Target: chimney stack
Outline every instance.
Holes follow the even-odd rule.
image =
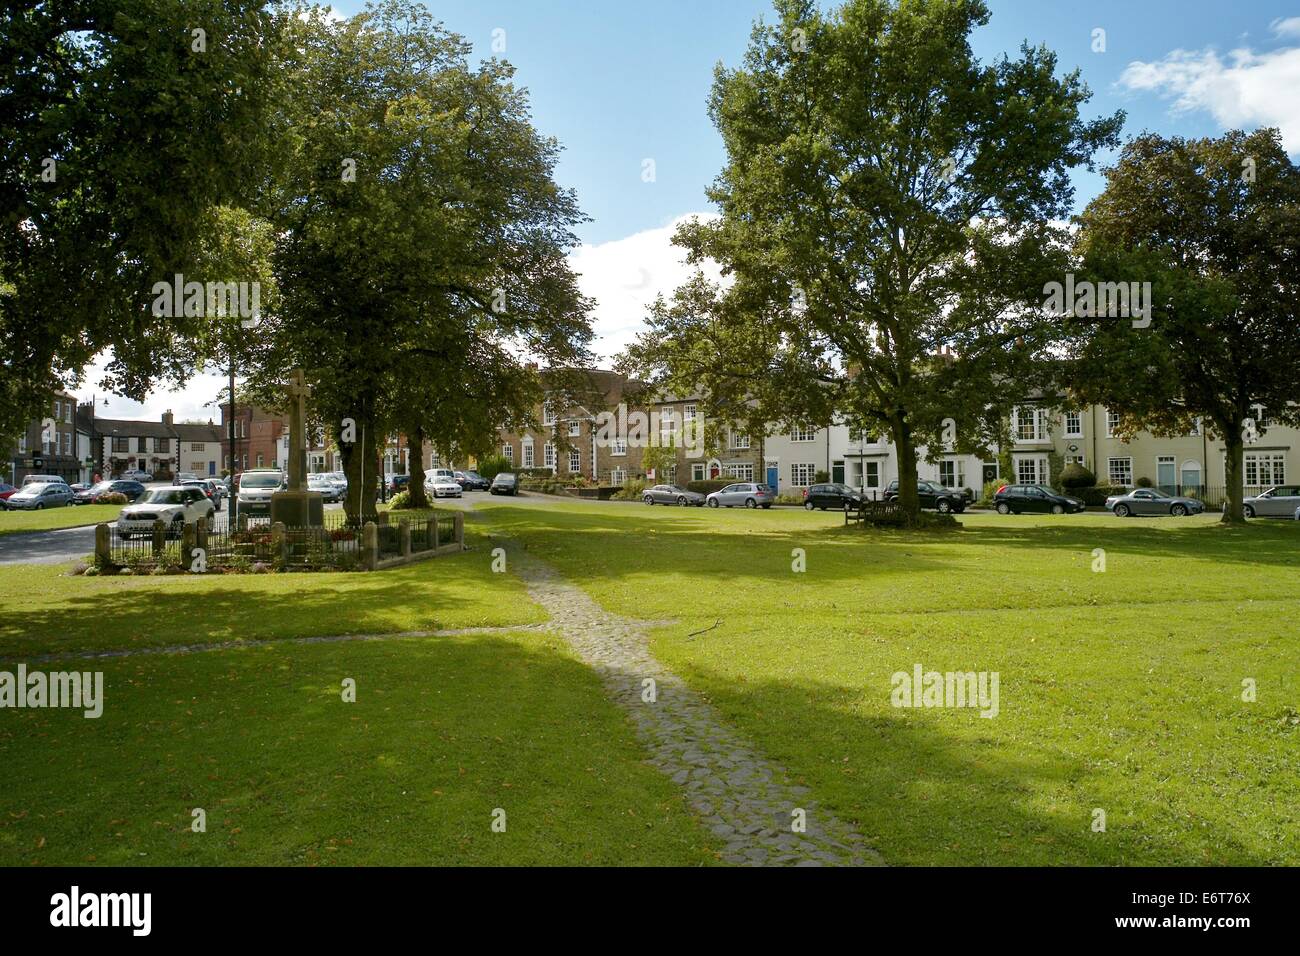
[[[169,427],[173,426],[174,422],[174,418],[172,410],[168,409],[162,414],[162,424]]]

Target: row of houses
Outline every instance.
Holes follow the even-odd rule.
[[[897,449],[881,435],[843,423],[820,429],[776,422],[756,435],[725,422],[706,429],[699,395],[660,395],[646,400],[644,384],[609,369],[582,370],[583,398],[563,406],[548,401],[535,410],[536,428],[499,431],[494,451],[517,469],[539,470],[600,484],[621,485],[632,479],[682,483],[709,478],[764,481],[783,494],[797,494],[816,481],[829,480],[880,494],[900,476]],[[232,446],[230,405],[220,404],[221,423],[176,422],[170,410],[157,421],[97,418],[94,405],[62,392],[52,398],[48,416],[32,422],[9,456],[9,481],[17,484],[26,473],[57,474],[71,482],[140,469],[163,481],[182,471],[211,477],[252,467],[284,467],[288,459],[288,429],[285,417],[251,404],[236,404]],[[1050,485],[1064,465],[1077,462],[1095,473],[1099,483],[1131,487],[1144,480],[1171,493],[1215,496],[1227,484],[1224,444],[1201,427],[1173,439],[1141,434],[1127,441],[1117,437],[1118,417],[1099,405],[1062,412],[1030,399],[1015,409],[1010,423],[1013,443],[1008,455],[993,454],[988,460],[945,449],[931,462],[921,448],[920,477],[950,488],[968,489],[977,497],[996,480]],[[1259,408],[1255,438],[1245,452],[1245,484],[1251,492],[1297,480],[1300,431],[1272,423]],[[383,474],[407,474],[413,448],[401,434],[390,436],[383,453]],[[309,439],[308,471],[340,471],[341,461],[322,433]],[[446,461],[427,442],[421,450],[424,468],[477,464]],[[671,454],[646,455],[651,442],[671,447]],[[1003,461],[1009,461],[1012,474],[1003,474]]]
[[[544,405],[536,413],[541,427],[499,433],[499,453],[518,468],[548,470],[560,477],[578,475],[596,482],[620,485],[631,479],[684,483],[690,480],[724,477],[767,482],[782,494],[799,494],[813,482],[828,480],[879,494],[900,476],[897,449],[881,435],[843,423],[820,429],[776,422],[756,436],[722,422],[712,429],[709,443],[688,440],[692,429],[701,434],[703,401],[699,395],[665,396],[627,406],[625,395],[638,393],[640,384],[609,370],[589,370],[592,394],[599,399],[557,410]],[[1126,441],[1117,436],[1118,416],[1099,405],[1061,412],[1029,399],[1014,410],[1010,424],[1013,443],[1008,457],[995,452],[988,460],[947,449],[928,462],[928,449],[920,449],[919,477],[950,488],[969,489],[978,498],[988,484],[1004,479],[1017,483],[1050,484],[1065,465],[1076,462],[1095,473],[1098,483],[1132,487],[1144,480],[1173,494],[1212,494],[1226,486],[1225,445],[1199,426],[1182,437],[1162,438],[1144,433]],[[1259,408],[1256,439],[1245,452],[1245,484],[1253,491],[1296,480],[1294,457],[1300,449],[1300,430],[1271,423]],[[628,417],[638,411],[658,427],[654,436],[664,445],[674,444],[675,460],[657,470],[646,466],[644,442],[601,434],[600,412],[617,412],[623,403]],[[1009,460],[1012,474],[1004,474],[999,459]]]

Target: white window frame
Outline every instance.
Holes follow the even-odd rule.
[[[965,488],[964,462],[959,458],[948,458],[938,461],[938,483],[942,486],[948,488]],[[945,470],[949,471],[950,475],[945,475]]]
[[[610,455],[614,457],[624,457],[627,453],[627,439],[624,437],[617,437],[612,439]]]
[[[798,487],[807,487],[815,483],[816,464],[811,462],[794,462],[790,464],[791,484]]]
[[[548,442],[544,444],[543,467],[555,470],[557,461],[556,448],[553,443]]]
[[[813,442],[816,438],[816,428],[808,426],[797,425],[791,427],[789,433],[790,440],[793,442]]]
[[[862,476],[864,488],[878,489],[881,487],[881,463],[877,460],[867,460],[862,463],[863,467],[863,474]]]
[[[542,423],[544,426],[555,425],[557,418],[556,411],[550,402],[546,400],[542,407]]]
[[[1115,430],[1118,426],[1120,417],[1118,413],[1107,410],[1106,415],[1105,437],[1110,438],[1115,438]]]
[[[568,470],[572,473],[578,473],[581,469],[581,452],[576,449],[571,449],[569,455]]]
[[[729,447],[734,450],[748,450],[750,447],[750,436],[739,432],[734,428],[730,430],[730,443]],[[747,480],[753,480],[752,478]]]
[[[1131,456],[1115,456],[1107,458],[1107,479],[1109,484],[1126,487],[1133,487],[1133,460]],[[1117,465],[1124,466],[1117,469]],[[1126,476],[1128,480],[1121,480]]]
[[[752,462],[735,462],[722,465],[722,475],[730,477],[735,481],[754,482],[754,467]]]
[[[1026,444],[1042,443],[1049,440],[1046,425],[1046,410],[1038,406],[1023,405],[1013,408],[1013,434],[1017,443]]]
[[[706,465],[702,462],[692,463],[692,480],[698,481],[705,480],[706,476]]]
[[[1246,452],[1243,461],[1243,484],[1249,487],[1259,487],[1263,488],[1286,484],[1286,456],[1284,452],[1261,452]]]
[[[1013,456],[1016,481],[1017,484],[1045,485],[1049,483],[1050,479],[1048,458],[1046,454],[1025,454]],[[1026,477],[1025,465],[1031,465],[1030,476]]]
[[[502,447],[503,458],[513,466],[514,460],[514,448],[512,443],[505,443]]]
[[[581,431],[581,423],[576,420],[571,420],[568,424],[568,437],[580,437]]]
[[[521,467],[526,468],[533,468],[535,465],[535,457],[534,444],[531,439],[525,439],[522,443],[522,458]]]
[[[1063,435],[1067,438],[1080,438],[1084,437],[1083,426],[1083,416],[1082,411],[1066,411],[1063,415]]]

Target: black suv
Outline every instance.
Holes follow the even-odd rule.
[[[808,510],[833,508],[839,510],[847,510],[859,508],[863,500],[862,495],[848,485],[836,483],[822,483],[809,486],[805,495],[804,508]]]
[[[968,503],[963,490],[947,488],[925,480],[918,480],[917,491],[921,509],[936,510],[942,513],[962,513]],[[887,502],[899,499],[899,482],[894,479],[885,489],[884,498]]]
[[[1087,506],[1083,500],[1059,493],[1048,487],[1037,485],[1008,485],[999,489],[994,496],[994,504],[999,514],[1042,513],[1061,514],[1083,512]]]

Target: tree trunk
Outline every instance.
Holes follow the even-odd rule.
[[[351,523],[362,523],[375,518],[378,514],[375,505],[378,477],[373,463],[375,459],[375,428],[373,422],[367,421],[358,413],[353,416],[356,426],[356,441],[350,444],[339,441],[340,455],[348,485],[345,510]]]
[[[900,414],[892,420],[898,463],[899,501],[910,523],[916,523],[920,510],[917,484],[918,479],[916,451],[910,427],[905,418]]]
[[[1244,485],[1244,445],[1240,426],[1237,425],[1230,429],[1224,429],[1225,455],[1226,505],[1221,521],[1225,523],[1243,523],[1245,519],[1243,509]]]
[[[424,441],[424,432],[422,426],[416,425],[413,430],[408,431],[408,441],[412,442],[408,455],[408,472],[409,476],[408,491],[410,507],[414,509],[424,509],[430,507],[424,487],[423,447]]]

